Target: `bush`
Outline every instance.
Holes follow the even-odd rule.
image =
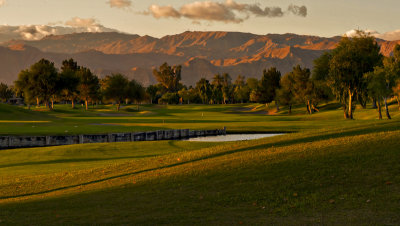
[[[179,97],[177,93],[166,93],[158,100],[159,104],[178,104],[179,102]]]

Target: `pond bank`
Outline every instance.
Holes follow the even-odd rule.
[[[191,130],[187,129],[173,130],[164,130],[143,132],[123,133],[96,134],[70,135],[44,136],[0,136],[0,149],[24,148],[33,147],[39,147],[54,146],[78,144],[91,143],[99,143],[122,142],[147,141],[168,140],[173,140],[186,139],[195,137],[208,136],[226,135],[226,127],[222,129],[208,130]]]

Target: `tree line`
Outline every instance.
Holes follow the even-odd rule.
[[[343,37],[335,49],[326,52],[314,61],[314,67],[312,71],[299,65],[293,67],[292,71],[283,75],[274,67],[264,70],[261,79],[249,78],[239,75],[233,82],[229,73],[217,74],[210,80],[203,78],[198,81],[195,86],[186,86],[181,83],[182,66],[171,66],[165,63],[152,71],[158,83],[145,88],[140,83],[121,74],[113,74],[100,79],[87,68],[80,66],[72,59],[63,61],[61,70],[57,70],[52,62],[43,59],[33,65],[28,69],[20,72],[12,90],[4,84],[0,84],[0,97],[3,101],[11,96],[13,92],[22,97],[27,105],[44,103],[48,108],[53,109],[55,101],[70,101],[73,108],[76,101],[84,102],[87,110],[89,103],[108,102],[116,103],[119,111],[121,103],[135,103],[146,102],[154,104],[188,104],[192,103],[211,104],[245,103],[252,102],[268,104],[275,102],[277,109],[281,106],[287,106],[289,115],[294,104],[304,104],[307,113],[312,114],[319,111],[318,107],[320,103],[336,99],[342,104],[345,119],[352,119],[356,104],[366,107],[367,102],[371,102],[378,110],[379,116],[382,120],[382,106],[384,105],[387,118],[390,119],[388,101],[391,97],[396,97],[400,109],[400,46],[396,44],[392,56],[384,57],[380,52],[380,47],[374,38],[360,31],[356,37]]]
[[[17,96],[22,97],[29,108],[34,104],[38,106],[42,103],[51,110],[54,108],[54,102],[69,101],[74,109],[77,101],[84,103],[87,111],[89,103],[108,102],[112,101],[118,104],[117,109],[119,110],[122,101],[131,102],[137,102],[144,99],[145,88],[134,80],[128,80],[123,74],[115,74],[109,75],[100,80],[89,68],[79,66],[77,62],[72,59],[64,60],[60,72],[54,65],[54,63],[42,58],[36,63],[32,65],[29,69],[23,70],[19,73],[18,78],[14,83],[13,91]]]

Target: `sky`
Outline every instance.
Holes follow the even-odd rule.
[[[127,33],[159,37],[181,33],[185,31],[229,31],[248,32],[257,34],[280,33],[291,33],[329,37],[345,34],[352,34],[351,30],[358,29],[367,30],[377,37],[389,40],[400,40],[400,0],[217,0],[83,0],[0,0],[0,41],[12,38],[20,38],[30,40],[39,39],[46,35],[88,31],[92,32],[107,31],[118,31]]]

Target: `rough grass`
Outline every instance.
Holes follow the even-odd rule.
[[[174,106],[170,107],[146,106],[147,110],[156,115],[170,114],[178,124],[202,127],[188,122],[200,120],[193,116],[210,109],[209,126],[215,126],[218,120],[230,121],[235,130],[249,130],[257,127],[257,122],[263,130],[271,126],[281,131],[287,128],[297,128],[301,132],[251,141],[224,143],[202,143],[181,141],[144,142],[101,144],[91,144],[28,149],[0,150],[0,224],[21,225],[70,225],[115,224],[152,225],[156,224],[191,225],[359,225],[400,225],[400,125],[398,113],[393,110],[394,120],[375,120],[375,109],[357,109],[358,120],[348,121],[340,119],[340,110],[330,109],[312,116],[298,114],[293,116],[268,116],[234,112],[239,106],[191,106]],[[80,116],[86,119],[98,116]],[[60,116],[55,113],[49,113],[56,118]],[[181,116],[183,122],[179,121],[177,114]]]

